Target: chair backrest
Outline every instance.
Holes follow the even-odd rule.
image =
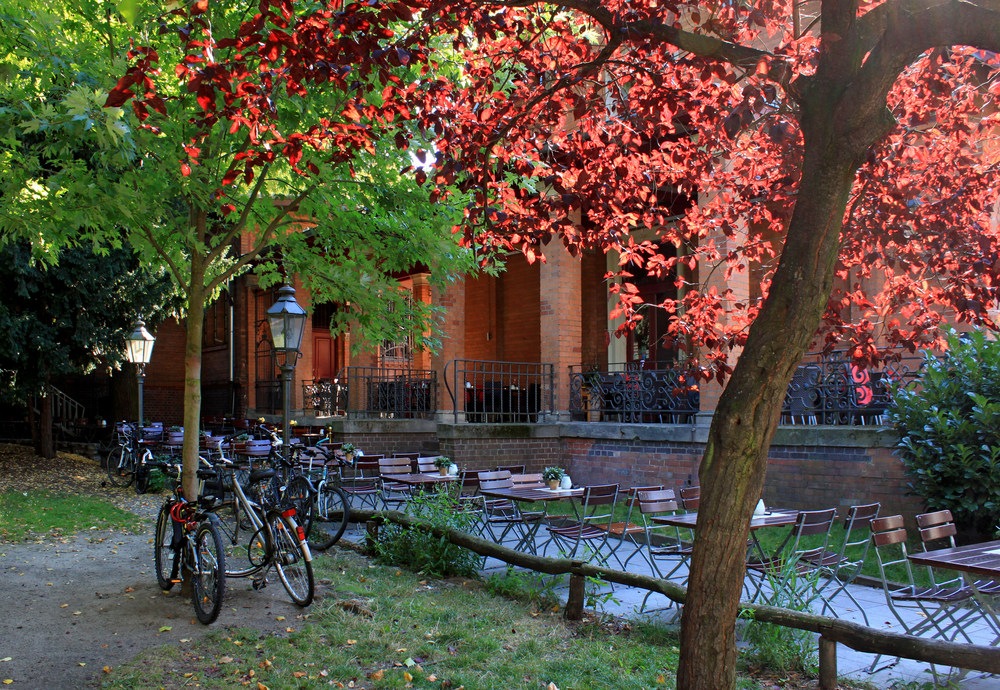
[[[410,459],[412,461],[416,461],[420,457],[420,453],[416,452],[394,452],[391,457],[402,457]]]
[[[814,511],[800,511],[792,530],[794,537],[794,543],[792,549],[793,556],[799,559],[812,559],[821,557],[826,551],[830,532],[836,517],[836,508]],[[801,538],[815,535],[822,535],[822,545],[806,548],[801,545]]]
[[[479,474],[485,470],[462,470],[460,475],[461,477],[461,485],[463,492],[470,493],[477,493],[479,488]]]
[[[689,486],[685,487],[680,487],[679,494],[681,500],[681,504],[684,510],[689,511],[697,511],[700,501],[700,486]]]
[[[640,500],[638,494],[645,492],[647,493],[652,492],[665,490],[664,485],[652,485],[650,486],[638,486],[630,487],[626,492],[626,503],[631,514],[633,508],[639,507]],[[672,496],[675,493],[671,490],[667,490]]]
[[[919,530],[921,540],[924,550],[931,550],[935,548],[955,547],[955,537],[957,529],[954,523],[951,511],[946,509],[929,513],[920,514],[915,517]],[[944,543],[934,545],[938,540],[943,540]]]
[[[416,459],[416,471],[422,473],[433,473],[439,471],[435,464],[435,457],[424,457]]]
[[[497,471],[508,471],[512,474],[523,474],[525,471],[525,467],[524,463],[519,465],[501,465],[497,467]]]
[[[858,570],[862,567],[871,543],[871,523],[878,515],[880,508],[880,503],[856,505],[849,507],[844,519],[844,540],[837,561],[841,563],[841,567],[849,567],[853,564]]]
[[[545,483],[540,473],[532,473],[530,474],[512,474],[511,479],[514,486],[518,488],[545,488]]]
[[[581,522],[608,523],[612,521],[615,506],[618,498],[619,484],[610,484],[608,485],[596,485],[584,487],[583,494],[581,498],[580,518]]]
[[[912,572],[907,554],[906,543],[908,536],[902,515],[885,516],[871,520],[872,539],[879,567],[880,575],[883,586],[888,597],[890,589],[890,584],[885,572],[886,568],[897,565],[903,566],[907,576],[905,584],[912,587],[913,583]],[[893,547],[898,546],[898,555]]]
[[[638,501],[641,514],[646,515],[660,514],[679,510],[679,505],[672,490],[659,489],[657,490],[641,490],[637,493],[636,497]]]
[[[479,487],[480,490],[490,490],[506,488],[513,488],[514,484],[510,473],[506,471],[500,472],[480,472],[478,477]]]
[[[958,532],[950,510],[946,509],[917,515],[916,517],[922,549],[925,551],[956,546],[955,537]],[[927,565],[927,571],[932,583],[939,585],[957,585],[964,582],[963,578],[946,577],[943,583],[935,574],[935,569]]]
[[[383,458],[378,461],[380,475],[403,474],[411,474],[411,461],[407,458]]]

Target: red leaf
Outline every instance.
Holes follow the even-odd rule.
[[[191,173],[191,169],[188,163],[182,163],[180,167],[183,176],[189,176]]]

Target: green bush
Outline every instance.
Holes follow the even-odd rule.
[[[451,576],[477,577],[481,559],[479,555],[422,529],[405,527],[397,524],[385,523],[379,527],[377,538],[373,545],[375,559],[380,563],[402,567],[433,577],[441,578]],[[479,515],[458,509],[448,491],[433,491],[416,495],[408,504],[407,512],[436,526],[472,532]]]
[[[928,510],[950,509],[964,539],[977,540],[992,537],[1000,520],[1000,379],[1000,342],[988,339],[981,331],[948,336],[948,351],[939,357],[928,354],[916,380],[908,386],[894,390],[889,410],[890,420],[901,436],[897,449],[912,480],[911,489],[924,500]]]

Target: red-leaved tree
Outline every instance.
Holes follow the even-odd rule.
[[[710,373],[729,380],[713,419],[699,473],[702,493],[687,601],[683,614],[678,687],[716,689],[735,685],[735,620],[744,570],[744,547],[753,506],[761,493],[769,446],[791,376],[812,342],[849,347],[855,359],[872,362],[885,355],[880,346],[934,346],[942,317],[992,325],[987,309],[997,305],[1000,250],[994,217],[999,177],[996,145],[1000,3],[922,0],[720,3],[671,0],[428,2],[422,18],[435,32],[450,32],[464,79],[457,81],[423,80],[415,91],[424,127],[437,136],[436,180],[459,183],[474,196],[463,229],[473,247],[521,250],[532,261],[551,243],[561,243],[572,253],[595,247],[620,254],[619,311],[630,325],[640,318],[638,293],[628,280],[635,268],[676,280],[679,296],[657,305],[671,313],[671,336],[697,351]],[[747,296],[710,284],[749,271],[753,279]],[[674,256],[661,253],[662,240],[679,248]]]

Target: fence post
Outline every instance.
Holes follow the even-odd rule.
[[[585,594],[585,580],[584,576],[571,572],[567,602],[564,612],[564,617],[568,620],[576,621],[582,619]],[[582,562],[573,560],[572,565],[574,569],[582,566]]]
[[[837,675],[837,645],[835,641],[826,638],[821,635],[819,638],[819,690],[836,690],[838,686]]]

